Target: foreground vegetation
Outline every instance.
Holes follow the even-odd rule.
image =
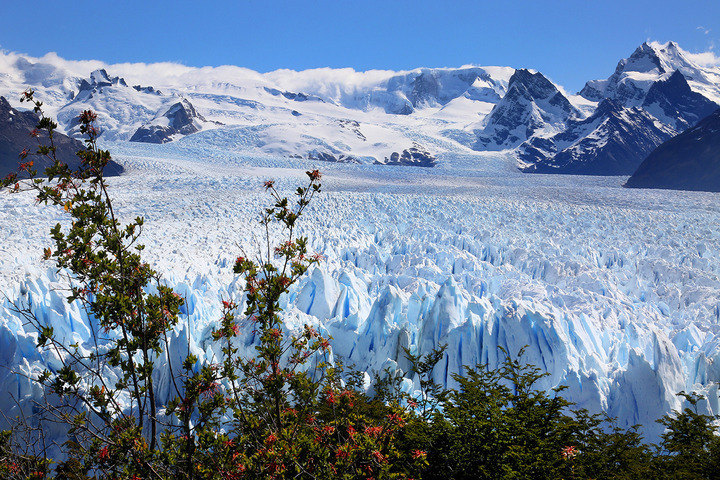
[[[308,185],[298,188],[292,200],[282,197],[271,180],[264,184],[272,203],[262,213],[258,227],[267,241],[256,254],[240,253],[233,268],[244,280],[243,298],[222,300],[223,312],[213,336],[222,354],[215,363],[205,364],[192,354],[173,364],[172,334],[181,321],[182,300],[142,258],[141,217],[126,225],[118,221],[103,173],[111,155],[98,147],[93,112],[84,112],[78,120],[87,137],[85,150],[78,152],[82,165],[74,172],[56,159],[52,136],[57,124],[42,114],[42,106],[29,91],[23,96],[41,116],[37,130],[46,132],[50,143],[22,153],[20,174],[6,178],[2,185],[14,191],[33,190],[39,202],[63,208],[71,220],[68,228],[52,228],[53,247],[44,251],[61,272],[69,272],[69,301],[80,302],[94,321],[92,347],[65,344],[28,306],[16,305],[17,310],[38,333],[38,346],[59,360],[62,365],[33,379],[45,387],[45,400],[32,406],[34,414],[11,425],[0,436],[0,474],[6,478],[111,479],[369,478],[548,479],[717,478],[720,474],[720,446],[713,417],[698,413],[699,396],[682,393],[688,407],[658,420],[668,429],[658,446],[645,443],[637,428],[621,429],[610,420],[575,408],[562,397],[562,387],[547,392],[536,387],[544,373],[522,362],[522,352],[505,352],[505,362],[495,371],[477,365],[456,378],[460,388],[447,391],[432,381],[432,370],[445,353],[441,348],[422,358],[406,352],[412,368],[406,375],[419,379],[420,394],[404,394],[395,372],[381,372],[368,390],[361,376],[329,361],[329,341],[309,326],[292,335],[284,331],[279,299],[321,257],[308,252],[306,238],[297,235],[298,222],[315,195],[321,192],[320,172],[308,171]],[[62,458],[55,463],[48,458],[53,446],[42,440],[47,425],[63,432]],[[249,326],[256,332],[256,353],[251,359],[240,356],[237,343],[240,332]],[[53,163],[38,179],[33,155],[47,156]],[[169,399],[161,398],[157,381],[169,374],[172,391]]]

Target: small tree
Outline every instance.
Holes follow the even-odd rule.
[[[658,459],[658,471],[667,478],[688,479],[713,479],[720,478],[720,439],[717,434],[718,428],[716,423],[719,417],[702,414],[698,413],[698,404],[704,397],[693,393],[682,392],[678,393],[689,404],[681,411],[673,411],[673,415],[666,415],[657,421],[666,427],[666,432],[662,434],[661,449],[661,454]]]

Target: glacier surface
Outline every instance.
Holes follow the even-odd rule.
[[[309,322],[331,337],[334,357],[371,375],[386,368],[408,370],[402,346],[422,354],[443,343],[449,346],[433,374],[438,383],[455,386],[452,375],[477,364],[495,365],[502,360],[501,347],[512,354],[527,346],[524,360],[549,372],[541,387],[567,386],[566,397],[595,412],[605,411],[624,425],[641,424],[651,440],[662,432],[654,420],[680,405],[676,392],[692,389],[709,395],[702,408],[719,414],[717,383],[720,379],[720,231],[720,196],[707,193],[622,189],[625,177],[588,177],[520,174],[512,157],[500,152],[478,154],[460,150],[443,154],[434,169],[356,164],[322,163],[324,191],[313,203],[303,227],[313,250],[325,255],[324,261],[297,283],[283,301],[289,331]],[[219,354],[209,335],[220,316],[220,298],[239,298],[243,284],[230,270],[241,246],[252,251],[258,241],[254,222],[268,199],[261,181],[273,177],[288,195],[316,162],[265,155],[253,157],[233,151],[230,136],[209,130],[163,146],[110,141],[106,144],[129,173],[109,180],[119,213],[126,221],[138,215],[146,218],[144,241],[148,260],[161,272],[164,280],[187,299],[183,319],[172,340],[173,356],[190,350],[209,362]],[[12,414],[20,401],[37,398],[43,393],[26,376],[57,365],[57,358],[34,347],[36,335],[12,309],[13,301],[28,304],[65,339],[83,345],[90,341],[92,322],[78,305],[65,302],[62,277],[41,258],[52,224],[65,222],[63,212],[36,205],[30,195],[1,193],[0,198],[0,289],[5,294],[0,307],[0,410]],[[252,353],[255,340],[249,328],[242,340],[243,352]],[[417,389],[417,379],[409,378],[403,383],[408,390]],[[167,386],[167,373],[160,372],[159,384]]]

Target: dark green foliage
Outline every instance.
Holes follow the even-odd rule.
[[[661,450],[659,456],[659,471],[663,473],[664,478],[687,479],[715,479],[720,478],[720,438],[718,437],[717,416],[711,416],[698,413],[698,404],[703,398],[691,393],[681,392],[677,395],[681,395],[689,405],[681,411],[675,411],[672,416],[667,415],[658,420],[668,430],[662,435]]]

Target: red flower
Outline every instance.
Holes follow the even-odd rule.
[[[264,182],[264,187],[266,190],[272,188],[274,185],[274,180],[269,180]]]
[[[567,446],[563,448],[562,447],[561,453],[563,458],[567,460],[567,459],[571,459],[575,457],[578,453],[576,447],[574,446]]]
[[[419,450],[414,450],[412,453],[412,458],[415,460],[420,459],[424,459],[426,456],[427,455],[425,451]]]
[[[306,172],[309,177],[311,181],[316,181],[320,180],[322,175],[319,171],[320,170],[314,169],[316,170],[308,171]]]
[[[101,460],[105,460],[109,458],[109,456],[108,447],[106,446],[100,450],[98,454],[98,458]]]
[[[396,413],[392,413],[392,414],[387,415],[387,417],[390,423],[395,425],[402,426],[404,425],[404,418],[403,420],[401,416]]]

